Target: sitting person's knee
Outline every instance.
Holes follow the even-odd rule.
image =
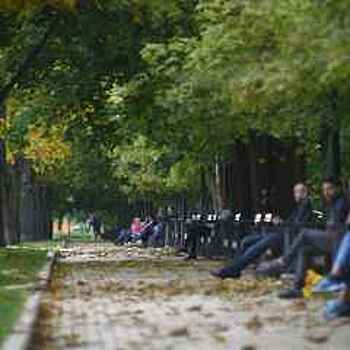
[[[306,229],[302,229],[304,230],[301,230],[298,236],[298,239],[303,242],[309,241],[308,240],[310,234],[310,231]]]

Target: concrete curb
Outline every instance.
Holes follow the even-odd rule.
[[[28,349],[33,335],[35,324],[39,315],[40,305],[43,295],[49,286],[52,276],[53,268],[57,258],[57,252],[50,259],[49,261],[40,272],[38,276],[39,280],[34,292],[28,299],[25,304],[21,314],[12,332],[5,340],[2,347],[0,346],[1,350],[26,350]]]

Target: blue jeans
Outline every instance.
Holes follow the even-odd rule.
[[[258,242],[264,237],[263,234],[259,233],[255,234],[251,234],[245,237],[242,241],[240,246],[239,253],[244,253],[250,247],[254,245]]]
[[[283,249],[284,240],[284,236],[283,232],[279,232],[275,233],[271,233],[263,236],[254,244],[248,247],[242,254],[235,258],[232,264],[228,267],[223,270],[229,274],[235,275],[239,274],[250,264],[254,262],[261,256],[270,249]]]
[[[125,229],[121,229],[119,232],[118,238],[117,239],[117,243],[126,243],[130,241],[131,239],[131,233],[130,231]]]
[[[151,246],[155,246],[160,247],[158,246],[163,246],[165,237],[165,228],[163,224],[158,224],[154,226],[152,235],[150,236],[149,241],[149,245]]]
[[[350,285],[350,231],[348,231],[344,236],[342,240],[334,261],[334,267],[335,267],[340,270],[343,276],[345,282],[349,285]]]
[[[293,263],[295,263],[295,272],[294,287],[297,289],[303,289],[305,282],[305,278],[307,271],[312,265],[312,258],[316,256],[332,256],[337,252],[339,245],[339,240],[335,238],[338,237],[330,231],[315,229],[303,229],[297,236],[294,241],[290,251],[285,257],[285,263],[288,268]]]

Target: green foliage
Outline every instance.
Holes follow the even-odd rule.
[[[188,159],[176,161],[172,160],[170,150],[164,146],[159,147],[143,136],[139,135],[129,144],[124,144],[113,149],[110,156],[113,163],[113,173],[121,187],[122,191],[130,198],[136,199],[141,197],[150,198],[157,198],[188,189],[192,181],[197,174],[197,170],[194,164]]]
[[[19,11],[23,11],[30,10],[33,8],[43,6],[51,6],[59,8],[74,9],[79,4],[79,0],[25,0],[27,1],[19,0],[1,0],[0,5],[0,9],[6,10]]]
[[[202,0],[197,7],[197,22],[200,29],[200,36],[191,38],[177,37],[165,42],[147,45],[143,52],[143,57],[147,63],[150,76],[149,85],[153,85],[155,107],[163,111],[163,124],[171,126],[167,135],[173,142],[188,146],[188,150],[210,159],[236,140],[246,140],[251,130],[272,134],[277,138],[297,138],[311,158],[318,149],[321,129],[326,126],[334,127],[334,118],[345,118],[349,113],[348,95],[349,91],[349,44],[350,16],[345,14],[346,3],[335,4],[293,0],[285,1],[264,0],[258,2],[253,0],[241,1]],[[335,90],[337,94],[335,112],[332,98]],[[174,138],[177,130],[180,135],[179,139]]]
[[[55,172],[40,168],[40,175],[53,186],[57,201],[55,209],[59,212],[77,207],[108,209],[132,198],[145,197],[159,198],[170,194],[197,191],[199,174],[211,168],[214,159],[224,158],[228,149],[238,141],[248,141],[251,131],[270,134],[278,138],[298,140],[298,152],[304,156],[313,175],[320,170],[318,164],[322,147],[321,131],[325,128],[333,128],[339,123],[346,134],[349,114],[350,62],[348,58],[350,30],[349,1],[279,0],[176,0],[169,2],[159,0],[109,1],[28,1],[24,12],[18,1],[3,2],[2,9],[11,7],[17,11],[2,11],[0,15],[0,93],[15,78],[15,83],[7,100],[8,120],[1,128],[13,153],[24,154],[29,147],[34,154],[33,130],[41,130],[41,140],[50,140],[60,130],[56,145],[69,146],[70,155],[59,162],[53,155],[48,162],[57,164]],[[19,77],[18,70],[34,48],[38,47],[48,32],[48,39]],[[348,148],[347,137],[342,137],[345,157]],[[60,11],[56,9],[75,9],[71,11]]]

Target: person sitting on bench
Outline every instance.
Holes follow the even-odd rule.
[[[212,272],[211,274],[215,277],[223,279],[228,278],[238,278],[241,276],[241,272],[249,265],[254,262],[266,252],[271,249],[274,250],[283,251],[284,242],[286,230],[296,229],[311,221],[312,215],[312,207],[311,202],[308,196],[308,191],[306,185],[300,182],[294,186],[294,193],[295,207],[285,223],[286,229],[277,229],[279,230],[264,235],[255,243],[249,246],[245,251],[234,258],[233,263],[229,266]],[[274,221],[276,225],[282,223],[281,219],[277,218]]]
[[[338,298],[327,302],[324,309],[324,317],[328,320],[346,316],[350,316],[350,232],[349,228],[343,239],[336,256],[330,274],[325,278],[313,289],[313,293],[330,293],[341,292]],[[350,223],[350,217],[348,217],[347,222],[348,226]]]
[[[165,225],[163,222],[161,217],[159,217],[157,218],[152,230],[152,234],[150,235],[148,244],[152,247],[160,247],[164,245],[165,237]]]
[[[303,297],[302,289],[305,283],[305,278],[307,270],[311,267],[312,257],[319,256],[335,256],[345,231],[345,223],[349,210],[348,202],[341,192],[340,187],[340,183],[335,179],[330,177],[323,180],[322,185],[322,192],[326,216],[326,221],[325,230],[313,229],[308,229],[302,230],[298,236],[294,241],[290,252],[284,257],[276,261],[277,265],[288,267],[296,261],[296,272],[293,287],[283,290],[279,295],[280,298],[290,299]]]
[[[199,217],[197,220],[196,217],[201,215],[196,214],[193,214],[191,218],[187,218],[185,222],[186,232],[187,230],[186,250],[188,254],[184,259],[184,260],[188,260],[197,259],[197,253],[199,242],[199,237],[204,228],[202,223],[201,223]]]

